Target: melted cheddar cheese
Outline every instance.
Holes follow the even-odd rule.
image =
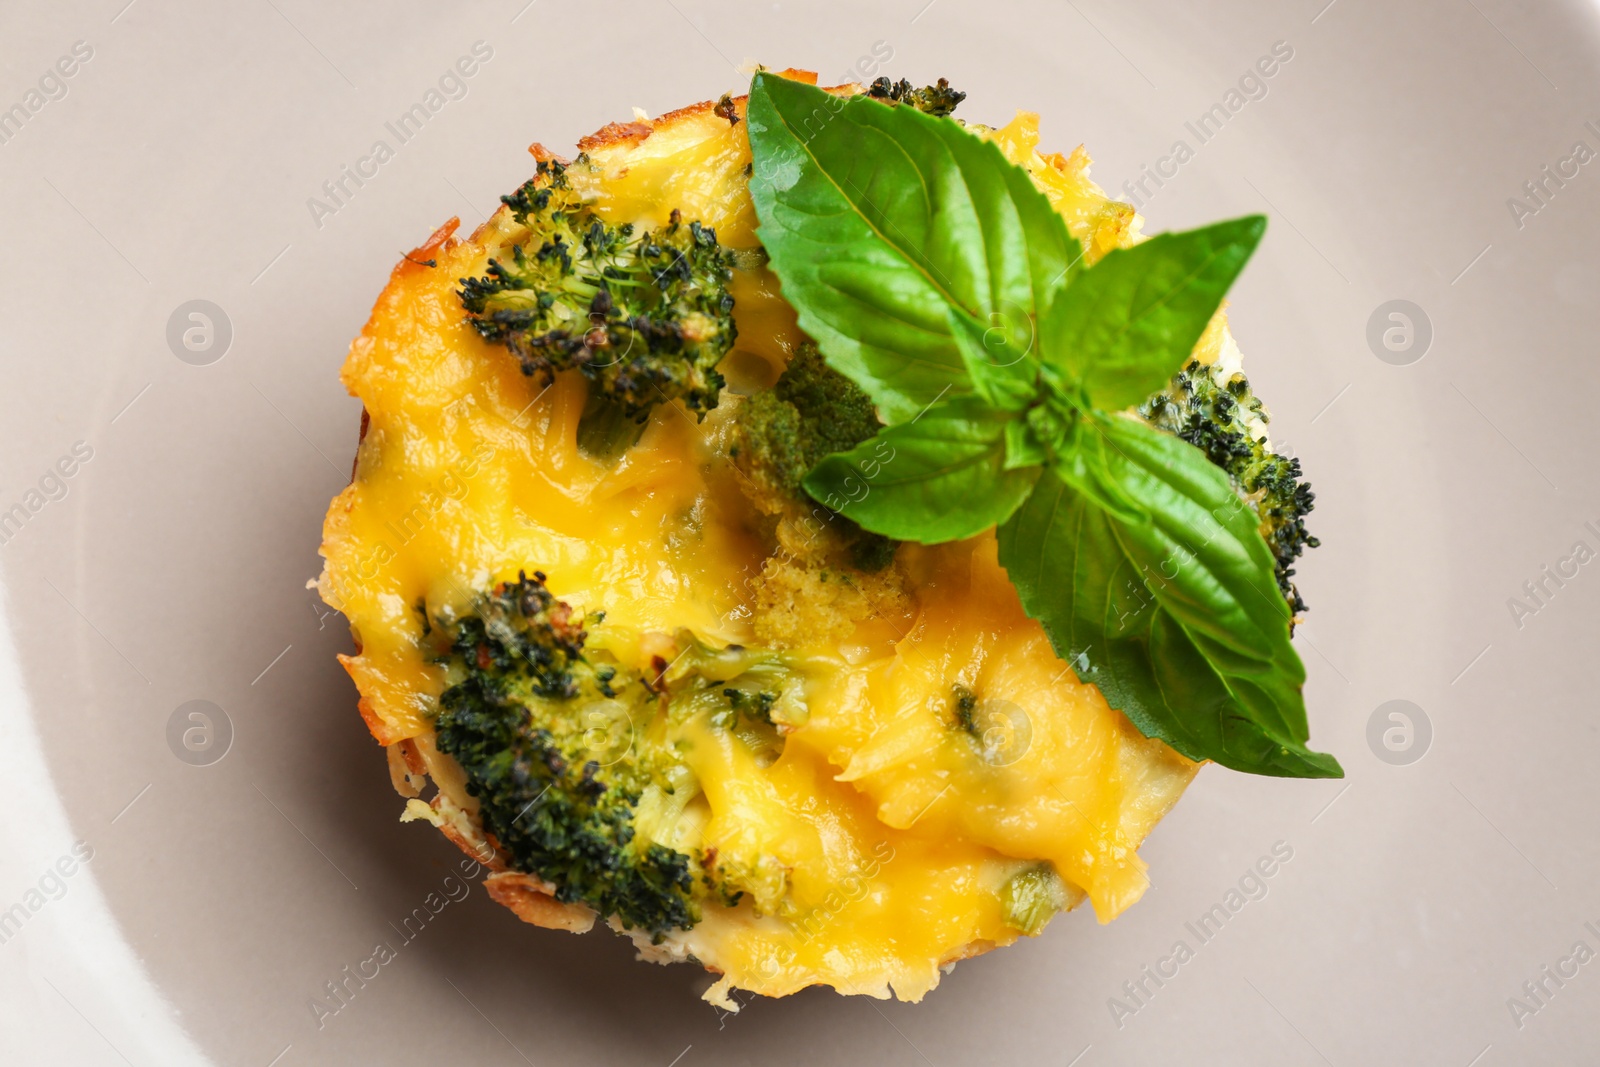
[[[707,998],[727,1005],[730,988],[780,996],[819,982],[846,993],[920,999],[953,961],[1015,940],[1024,930],[1007,911],[1008,883],[1047,862],[1060,879],[1059,907],[1089,900],[1103,922],[1138,900],[1147,884],[1137,846],[1190,782],[1197,766],[1136,729],[1059,659],[998,565],[993,532],[962,543],[899,549],[910,604],[903,613],[857,621],[844,638],[791,649],[807,681],[808,720],[787,734],[775,760],[752,751],[734,732],[691,724],[685,760],[701,791],[677,825],[652,830],[669,845],[693,838],[742,864],[748,880],[771,889],[734,907],[703,899],[701,922],[642,949],[655,959],[693,958],[722,976]],[[411,803],[462,845],[492,856],[459,768],[432,745],[432,722],[444,675],[420,650],[419,602],[467,606],[473,593],[537,567],[556,595],[633,633],[635,656],[670,648],[684,627],[708,645],[755,644],[748,585],[771,550],[751,532],[750,505],[729,476],[724,440],[739,398],[731,395],[701,423],[675,403],[656,408],[640,441],[610,466],[579,452],[574,436],[588,386],[570,371],[542,390],[503,349],[488,345],[464,322],[455,280],[480,273],[514,228],[504,209],[466,240],[455,239],[453,223],[399,265],[349,354],[341,378],[367,412],[354,478],[327,513],[321,594],[348,617],[360,652],[344,658],[372,733],[395,757],[397,788],[412,798],[424,773],[439,789],[431,804]],[[750,160],[745,131],[701,105],[654,121],[610,128],[582,144],[594,167],[569,173],[610,221],[660,226],[674,207],[713,228],[735,250],[758,245],[744,171]],[[1092,258],[1138,239],[1138,217],[1087,179],[1088,157],[1039,154],[1036,116],[1022,112],[1005,128],[982,131],[1034,176]],[[802,337],[771,273],[739,269],[732,285],[739,342],[723,364],[731,382],[771,384]],[[970,689],[986,725],[981,745],[948,726],[952,685]],[[1221,315],[1196,353],[1208,362],[1230,344]]]

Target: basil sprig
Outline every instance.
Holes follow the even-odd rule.
[[[828,362],[871,395],[886,428],[854,449],[826,457],[803,480],[809,494],[873,532],[931,545],[998,528],[1000,556],[1027,612],[1042,623],[1057,653],[1148,736],[1160,738],[1184,754],[1253,773],[1306,777],[1342,776],[1336,759],[1308,750],[1302,664],[1290,641],[1290,615],[1255,514],[1201,450],[1126,413],[1171,382],[1264,233],[1265,219],[1254,216],[1154,238],[1083,268],[1079,244],[1024,170],[956,121],[757,73],[747,112],[759,233],[788,301]]]

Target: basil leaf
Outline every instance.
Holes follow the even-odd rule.
[[[1057,476],[1108,514],[1125,524],[1143,524],[1151,521],[1150,511],[1121,481],[1113,467],[1116,459],[1114,446],[1092,416],[1082,415],[1075,419],[1071,429],[1058,446],[1054,469]]]
[[[1045,464],[1051,459],[1052,451],[1045,443],[1034,426],[1028,420],[1019,418],[1007,422],[1005,429],[1005,443],[1006,449],[1005,470]]]
[[[859,96],[846,99],[766,72],[752,80],[746,123],[753,157],[752,191],[762,243],[804,330],[816,341],[829,364],[851,378],[873,398],[886,424],[903,423],[940,395],[962,396],[973,389],[948,321],[952,307],[984,323],[999,315],[1015,348],[1029,349],[1037,320],[1079,256],[1078,243],[1024,170],[1008,162],[998,148],[952,121]]]
[[[974,396],[942,401],[909,421],[891,426],[849,451],[826,456],[802,481],[806,491],[815,499],[871,531],[898,539],[933,544],[974,536],[1006,520],[1027,497],[1041,470],[1036,466],[1010,470],[1005,466],[1007,413],[993,409]]]
[[[1166,386],[1181,368],[1265,231],[1265,217],[1250,216],[1186,232],[1162,234],[1131,248],[1113,250],[1059,294],[1040,320],[1041,348],[1046,357],[1057,361],[1080,385],[1094,408],[1113,412],[1139,404]]]
[[[1009,412],[1022,411],[1038,394],[1039,363],[1027,350],[1013,345],[1004,324],[986,325],[952,307],[949,312],[951,333],[962,359],[973,390],[992,407]]]
[[[1334,757],[1310,751],[1303,698],[1304,669],[1289,640],[1289,612],[1274,583],[1271,555],[1256,527],[1256,515],[1236,496],[1225,476],[1190,445],[1127,417],[1113,416],[1094,420],[1105,439],[1104,464],[1067,472],[1062,464],[1041,477],[1032,495],[999,531],[999,554],[1030,615],[1041,620],[1059,655],[1148,736],[1160,738],[1192,759],[1209,759],[1241,771],[1295,777],[1336,777],[1343,773]],[[1063,471],[1076,482],[1081,475],[1110,478],[1149,511],[1146,522],[1124,522],[1061,477]]]

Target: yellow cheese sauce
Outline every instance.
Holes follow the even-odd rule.
[[[732,907],[704,899],[700,924],[670,936],[656,954],[690,955],[724,976],[707,998],[724,1002],[731,987],[777,996],[820,982],[844,992],[917,999],[937,984],[941,965],[1017,938],[1023,931],[1006,917],[1005,884],[1045,860],[1065,882],[1060,905],[1089,900],[1103,922],[1137,901],[1147,883],[1136,847],[1191,780],[1197,765],[1139,733],[1057,657],[997,563],[993,532],[957,544],[899,549],[911,606],[903,616],[866,619],[844,637],[791,650],[807,680],[808,717],[769,763],[729,731],[690,722],[684,759],[703,792],[680,826],[656,829],[658,839],[716,849],[766,889]],[[732,394],[700,424],[677,403],[656,408],[640,441],[610,466],[586,457],[574,440],[588,385],[577,373],[562,373],[547,390],[465,324],[456,279],[478,274],[514,228],[504,210],[466,241],[442,234],[398,266],[344,365],[342,380],[370,418],[353,481],[332,504],[324,529],[322,595],[349,618],[360,654],[343,657],[374,735],[385,746],[416,738],[446,816],[476,813],[456,768],[430,744],[443,671],[419,652],[419,602],[465,608],[475,593],[525,571],[543,570],[552,593],[639,636],[641,651],[686,627],[708,645],[754,644],[748,581],[768,556],[719,442],[739,402]],[[658,120],[655,130],[588,147],[595,169],[568,172],[609,221],[661,225],[674,207],[714,228],[725,246],[752,249],[758,242],[743,170],[750,160],[745,131],[704,107]],[[1037,117],[1026,113],[989,135],[1033,174],[1092,258],[1139,238],[1133,209],[1108,200],[1086,176],[1087,157],[1038,154]],[[735,272],[737,348],[723,364],[730,377],[770,385],[802,337],[771,273],[759,268]],[[970,691],[978,733],[951,729],[953,690]],[[1220,317],[1196,354],[1212,359],[1227,337]]]

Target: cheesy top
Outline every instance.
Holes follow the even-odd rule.
[[[785,651],[804,680],[805,716],[773,754],[698,719],[683,724],[679,748],[695,784],[694,799],[672,824],[640,829],[671,848],[709,850],[762,887],[733,905],[707,896],[699,923],[642,947],[655,959],[692,957],[722,976],[706,997],[727,1006],[731,988],[778,996],[818,983],[846,992],[920,1000],[950,962],[1038,931],[1048,914],[1088,899],[1104,923],[1138,900],[1147,883],[1137,847],[1190,781],[1198,765],[1144,736],[1060,660],[999,566],[994,533],[936,547],[902,545],[894,562],[907,594],[881,611],[804,633]],[[713,647],[759,644],[761,606],[751,593],[771,551],[727,462],[728,431],[745,391],[771,384],[803,339],[772,275],[762,267],[737,270],[732,284],[739,341],[722,365],[731,389],[702,422],[675,403],[655,408],[639,442],[610,464],[590,459],[575,443],[588,385],[572,371],[545,388],[467,326],[455,288],[508,242],[513,225],[504,209],[464,241],[448,226],[396,267],[342,370],[344,385],[364,403],[367,422],[352,482],[333,502],[324,528],[322,596],[347,616],[360,651],[341,659],[360,691],[362,713],[379,742],[406,756],[396,783],[410,797],[424,772],[439,790],[422,812],[459,842],[493,855],[458,767],[432,743],[443,669],[423,654],[420,603],[466,610],[475,593],[538,568],[553,592],[582,611],[604,609],[618,656],[672,655],[688,637]],[[744,128],[702,107],[615,129],[583,145],[593,166],[568,173],[609,221],[661,226],[673,209],[714,228],[723,245],[743,250],[759,244],[744,172],[750,156]],[[1088,156],[1040,154],[1036,115],[1021,113],[1003,129],[981,131],[1030,172],[1093,259],[1137,239],[1138,217],[1087,179]],[[1195,354],[1209,362],[1229,341],[1220,315]],[[971,694],[960,709],[977,730],[951,730],[952,692]]]

